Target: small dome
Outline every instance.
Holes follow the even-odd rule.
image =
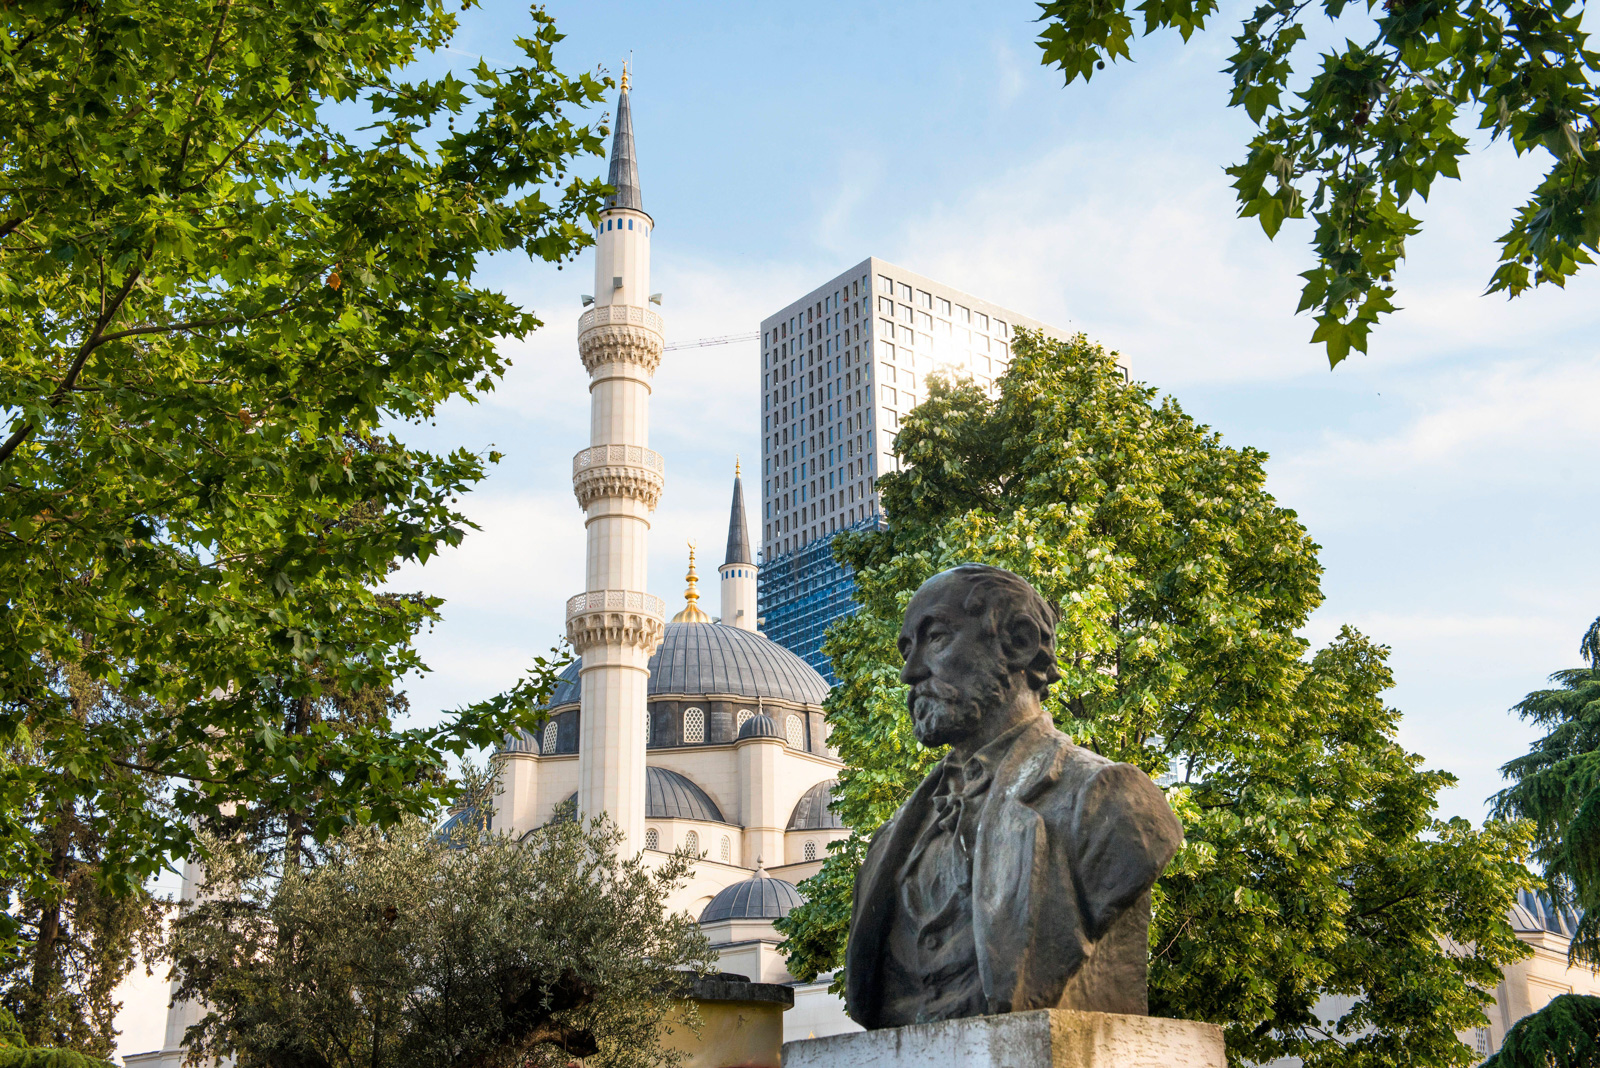
[[[838,814],[829,808],[834,788],[838,785],[838,779],[831,779],[817,784],[806,791],[795,805],[786,829],[790,831],[800,831],[844,829],[844,825]]]
[[[1569,938],[1573,937],[1582,915],[1570,907],[1558,907],[1547,895],[1523,889],[1518,894],[1518,899],[1509,911],[1508,918],[1514,930],[1524,932],[1541,930]]]
[[[772,920],[784,917],[803,901],[795,887],[786,881],[767,876],[760,870],[755,877],[726,887],[713,897],[700,916],[701,924],[733,919],[761,919]]]
[[[782,740],[784,736],[773,718],[763,713],[759,713],[750,717],[739,730],[738,740],[753,738],[770,737]]]
[[[660,819],[680,818],[722,823],[726,822],[717,805],[698,785],[682,774],[660,767],[646,766],[646,817]]]

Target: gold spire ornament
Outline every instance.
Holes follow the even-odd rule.
[[[695,541],[687,542],[689,550],[689,561],[688,570],[685,578],[687,585],[684,596],[687,606],[672,618],[672,623],[712,623],[711,617],[697,606],[699,596],[697,588],[698,578],[695,566]]]
[[[622,92],[627,92],[630,87],[630,81],[629,60],[624,60],[622,66],[621,84],[620,87]]]
[[[736,453],[735,476],[737,480],[741,475],[740,466],[740,458]]]

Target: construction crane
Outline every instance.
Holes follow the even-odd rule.
[[[756,340],[761,335],[759,331],[741,334],[712,337],[674,343],[665,345],[663,351],[715,346]]]

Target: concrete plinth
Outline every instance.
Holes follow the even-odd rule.
[[[1039,1010],[837,1035],[784,1043],[782,1055],[783,1068],[1139,1068],[1227,1068],[1222,1031],[1215,1025],[1153,1017],[1059,1010]]]
[[[692,1001],[698,1011],[699,1025],[697,1033],[685,1026],[682,1009],[675,1007],[664,1021],[663,1047],[685,1054],[680,1068],[779,1068],[783,1027],[782,1014],[795,1003],[793,989],[784,985],[750,982],[745,975],[719,973],[685,984],[684,1001]]]

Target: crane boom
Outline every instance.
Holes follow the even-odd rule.
[[[751,332],[742,334],[719,336],[668,344],[663,347],[663,351],[713,346],[743,342],[756,340],[760,336],[759,332]]]

